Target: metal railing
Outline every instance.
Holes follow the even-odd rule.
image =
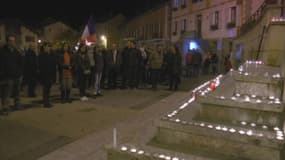
[[[273,4],[277,4],[278,2],[278,0],[265,0],[263,4],[258,8],[256,12],[247,19],[239,28],[238,35],[240,36],[244,34],[250,30],[261,20],[265,13],[266,9],[267,6]]]

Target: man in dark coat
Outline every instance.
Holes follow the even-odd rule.
[[[37,77],[38,65],[38,61],[34,46],[31,45],[26,52],[24,58],[24,78],[23,78],[25,83],[28,87],[28,96],[30,97],[34,97],[36,96],[35,91],[36,86],[37,82]]]
[[[16,40],[15,36],[11,35],[10,34],[7,38],[7,45],[4,46],[0,51],[2,63],[2,82],[1,86],[2,96],[2,106],[1,113],[6,114],[8,114],[8,111],[9,99],[13,92],[14,92],[14,105],[15,109],[21,108],[20,107],[20,89],[22,72],[23,64],[23,58],[21,54],[16,45]]]
[[[128,50],[128,73],[129,79],[128,77],[129,85],[129,86],[131,89],[138,88],[139,85],[138,76],[141,73],[137,73],[139,72],[139,67],[141,59],[141,55],[140,50],[136,48],[135,43],[136,42],[131,41],[130,44],[130,48]]]
[[[109,52],[108,58],[110,67],[109,73],[108,84],[109,89],[116,89],[117,85],[117,79],[121,65],[122,61],[121,56],[121,54],[116,44],[113,44],[112,48]]]
[[[51,45],[49,44],[44,44],[44,46],[42,46],[41,51],[39,55],[39,75],[40,81],[43,86],[43,101],[44,107],[48,108],[52,107],[52,104],[50,102],[50,90],[53,83],[55,83],[56,79],[56,67],[57,63],[55,54],[51,52]]]

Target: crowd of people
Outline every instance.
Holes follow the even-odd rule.
[[[187,53],[185,58],[186,62],[186,76],[189,77],[197,77],[201,74],[207,75],[208,74],[216,75],[218,72],[219,59],[216,53],[208,52],[206,54],[202,54],[197,50],[192,50]],[[224,72],[227,73],[231,68],[232,70],[232,65],[229,54],[228,56],[226,56],[223,62]]]
[[[2,104],[0,110],[0,115],[8,115],[10,108],[9,98],[13,98],[14,102],[11,109],[21,109],[21,105],[20,96],[21,88],[27,86],[28,97],[35,97],[37,85],[40,84],[42,87],[43,107],[49,108],[53,106],[50,99],[50,94],[52,86],[57,82],[61,85],[59,90],[61,103],[72,103],[71,90],[78,87],[81,101],[87,101],[88,97],[86,93],[87,89],[93,90],[95,96],[103,96],[101,89],[114,89],[118,88],[125,89],[132,89],[147,88],[150,84],[152,90],[156,91],[159,83],[167,83],[169,90],[176,91],[179,87],[182,70],[182,55],[177,47],[173,45],[166,49],[162,45],[150,46],[137,46],[134,41],[128,41],[126,48],[120,48],[114,43],[111,48],[105,48],[99,45],[94,45],[88,46],[84,44],[80,44],[79,48],[71,47],[67,42],[58,47],[50,43],[44,43],[40,46],[39,53],[36,53],[35,47],[31,46],[23,51],[17,48],[15,36],[9,35],[7,38],[7,44],[0,49],[0,87]]]

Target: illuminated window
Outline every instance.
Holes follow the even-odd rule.
[[[199,47],[198,43],[194,41],[190,41],[189,44],[189,50],[195,50],[199,49]]]

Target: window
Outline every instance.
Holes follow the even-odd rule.
[[[230,12],[230,22],[236,22],[236,14],[237,16],[236,11],[236,7],[231,7]]]
[[[35,42],[35,37],[33,36],[26,36],[25,39],[26,42]]]
[[[227,26],[228,29],[233,28],[236,26],[236,21],[237,17],[236,19],[237,14],[236,11],[236,7],[231,7],[229,12],[229,16]]]
[[[173,34],[176,35],[177,34],[178,26],[178,22],[176,20],[174,23],[174,30]]]
[[[179,0],[173,0],[173,5],[174,7],[172,8],[177,9],[179,6]]]
[[[187,19],[184,19],[183,22],[183,24],[181,32],[185,32],[187,27]]]
[[[215,11],[212,18],[212,22],[210,28],[212,30],[217,30],[219,26],[219,11]]]
[[[182,0],[181,8],[182,6],[182,8],[186,8],[187,4],[187,0]]]

